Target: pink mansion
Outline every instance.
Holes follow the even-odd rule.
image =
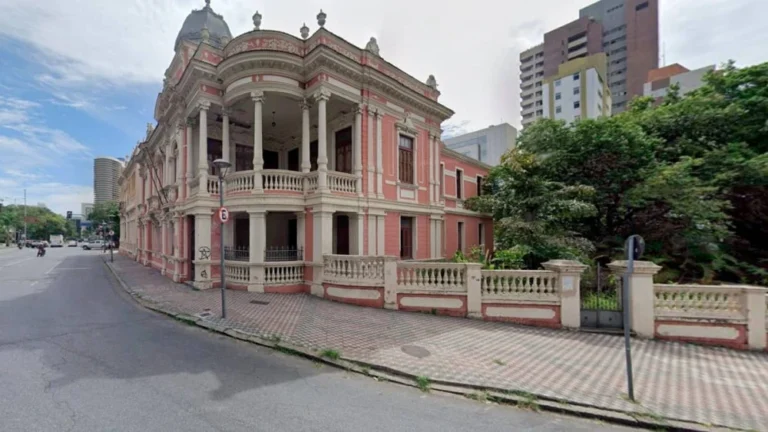
[[[479,193],[488,166],[445,148],[440,139],[440,124],[454,113],[438,102],[440,94],[433,76],[422,83],[383,59],[373,37],[362,50],[325,29],[325,13],[318,14],[319,27],[312,35],[304,25],[298,37],[284,32],[260,29],[261,15],[254,14],[255,29],[233,38],[224,19],[212,10],[208,0],[203,8],[189,13],[177,38],[174,55],[155,106],[156,127],[148,126],[146,138],[136,148],[120,179],[121,252],[157,269],[177,282],[191,282],[200,289],[216,286],[221,275],[220,258],[224,253],[227,287],[262,292],[314,292],[313,277],[329,256],[367,256],[407,260],[441,259],[477,246],[492,247],[492,219],[463,208],[464,200]],[[231,163],[220,191],[215,159],[223,159]],[[222,193],[231,219],[222,226],[216,215]],[[224,251],[219,245],[224,235]]]

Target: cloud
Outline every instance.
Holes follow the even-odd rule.
[[[0,196],[7,204],[15,203],[19,205],[24,204],[24,192],[26,188],[26,199],[27,205],[36,205],[41,202],[49,209],[58,214],[65,215],[67,211],[80,212],[82,203],[90,203],[93,199],[93,188],[89,186],[52,182],[25,183],[13,178],[0,179],[0,189],[4,191],[5,196]]]
[[[503,120],[519,125],[518,55],[520,51],[542,41],[544,32],[578,18],[578,9],[595,1],[539,0],[534,2],[482,0],[462,4],[431,0],[394,0],[384,3],[326,0],[322,5],[328,16],[327,28],[358,46],[364,46],[370,36],[377,36],[383,57],[422,81],[430,74],[436,75],[443,95],[440,101],[456,111],[453,121],[469,121],[469,128],[481,128]],[[104,103],[112,89],[151,84],[159,87],[164,72],[170,63],[175,36],[191,9],[203,7],[203,0],[126,0],[122,1],[80,0],[74,8],[71,3],[54,0],[6,0],[0,19],[0,33],[32,45],[38,50],[35,59],[45,70],[36,76],[36,83],[49,91],[58,103],[96,115],[100,106],[111,106],[117,111],[122,104]],[[768,37],[763,20],[768,14],[768,2],[759,0],[661,0],[661,29],[667,63],[678,62],[692,68],[736,58],[740,65],[766,61],[763,47],[768,46]],[[299,0],[294,2],[257,2],[264,17],[263,27],[296,34],[304,21],[315,31],[314,16],[319,8],[313,0]],[[252,30],[251,16],[258,7],[250,0],[213,0],[212,7],[226,19],[234,35]]]

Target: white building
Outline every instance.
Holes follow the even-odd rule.
[[[119,159],[111,157],[98,157],[94,159],[94,204],[112,201],[117,201],[119,198],[119,191],[118,180],[122,172],[125,163]]]
[[[661,99],[667,95],[670,86],[676,84],[679,86],[679,95],[682,96],[704,85],[703,78],[709,72],[715,70],[715,65],[710,65],[694,70],[690,70],[676,63],[649,72],[649,80],[644,84],[643,95]]]
[[[507,123],[490,126],[487,128],[444,140],[446,147],[457,152],[492,166],[498,165],[504,153],[515,146],[517,135],[517,131],[514,127]]]
[[[594,55],[569,61],[559,66],[558,74],[544,80],[543,88],[543,105],[544,117],[559,120],[563,120],[568,123],[582,119],[611,115],[611,95],[606,79],[606,57],[604,53],[599,53]]]

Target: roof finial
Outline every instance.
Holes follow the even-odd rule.
[[[369,41],[366,45],[365,49],[374,54],[378,56],[379,56],[379,47],[377,43],[377,41],[375,37],[371,37]]]
[[[327,14],[323,12],[322,8],[317,16],[318,25],[321,27],[324,27],[326,20]]]
[[[201,31],[201,36],[202,42],[207,43],[209,43],[210,33],[206,23],[204,25]]]
[[[210,9],[210,0],[205,0],[205,8]]]
[[[253,17],[252,17],[255,29],[256,30],[260,30],[260,26],[262,21],[262,16],[257,10]]]
[[[303,39],[307,39],[309,34],[309,29],[306,25],[306,23],[305,22],[301,28],[300,27],[300,32],[301,36]]]

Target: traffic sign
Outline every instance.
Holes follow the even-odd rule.
[[[227,208],[225,207],[220,207],[218,211],[218,217],[220,222],[222,223],[226,223],[229,219],[229,212]]]

